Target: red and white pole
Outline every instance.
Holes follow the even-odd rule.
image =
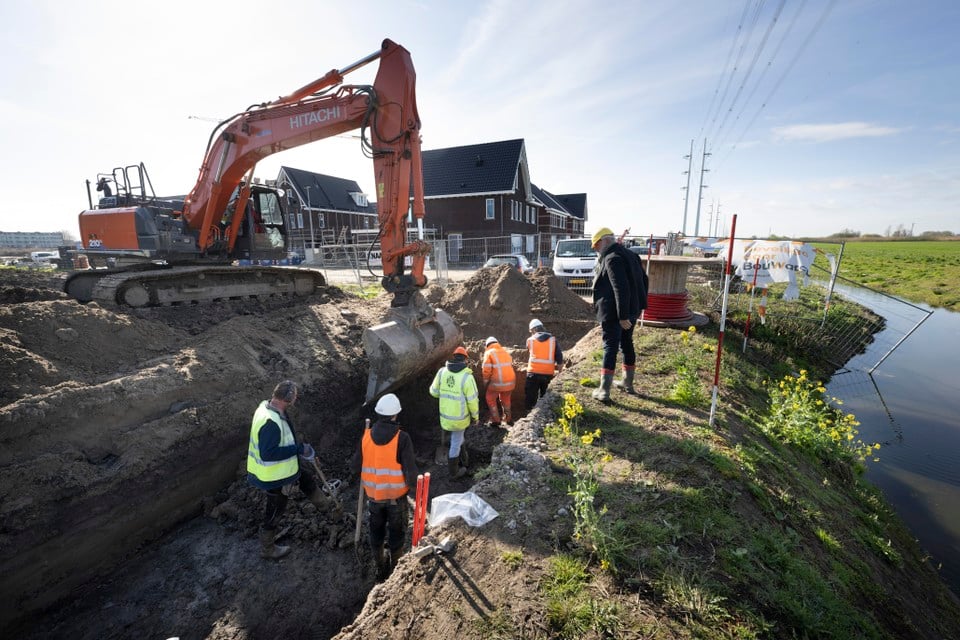
[[[737,214],[733,214],[732,218],[727,261],[725,271],[725,280],[723,292],[722,303],[714,379],[712,394],[711,407],[709,419],[709,426],[713,428],[714,422],[718,395],[719,379],[726,316],[730,284],[731,282],[731,268],[734,246],[735,230],[737,218]]]

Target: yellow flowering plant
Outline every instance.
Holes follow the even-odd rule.
[[[837,407],[843,403],[834,397],[827,398],[825,386],[820,382],[809,381],[807,370],[801,370],[798,376],[786,375],[779,381],[765,383],[769,393],[769,412],[761,426],[766,433],[786,443],[791,444],[818,456],[834,456],[842,459],[865,463],[880,447],[879,443],[867,444],[860,440],[857,428],[860,424],[853,414],[846,414]]]

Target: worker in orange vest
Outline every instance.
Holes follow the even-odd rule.
[[[410,487],[416,487],[418,471],[413,443],[409,435],[400,428],[397,419],[401,409],[400,401],[395,394],[385,394],[376,404],[375,411],[379,418],[373,425],[365,430],[358,448],[351,461],[350,468],[353,474],[359,473],[361,483],[367,498],[369,521],[369,541],[377,565],[378,577],[382,580],[389,576],[402,552],[406,531],[408,516],[407,497]],[[385,539],[388,546],[384,550]]]
[[[546,331],[541,321],[535,318],[531,320],[528,326],[530,336],[527,340],[526,344],[529,355],[525,391],[525,403],[528,411],[534,407],[540,397],[544,396],[548,386],[553,377],[561,371],[563,366],[563,356],[561,348],[556,338]]]
[[[482,377],[486,386],[485,398],[490,414],[490,425],[499,428],[502,424],[501,419],[512,427],[513,423],[511,408],[511,396],[516,384],[516,377],[511,356],[499,343],[496,337],[491,336],[486,339],[482,365]],[[503,410],[502,417],[498,408],[498,401]]]

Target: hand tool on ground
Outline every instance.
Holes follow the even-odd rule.
[[[319,476],[322,482],[322,489],[332,498],[337,499],[337,492],[341,483],[339,479],[335,479],[334,481],[328,481],[324,473],[318,463],[315,457],[312,460],[313,465]]]
[[[427,543],[413,550],[412,554],[415,559],[421,560],[426,557],[438,555],[449,554],[454,550],[456,545],[450,536],[446,536],[439,544]],[[432,540],[428,537],[424,537],[421,541],[427,541]]]

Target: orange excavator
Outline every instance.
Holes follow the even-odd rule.
[[[421,240],[407,241],[407,210],[418,220],[424,217],[420,124],[415,95],[415,73],[409,51],[386,39],[379,50],[342,69],[335,69],[288,95],[253,106],[218,124],[210,138],[197,182],[186,197],[157,198],[143,164],[121,167],[98,177],[97,188],[103,195],[95,208],[89,193],[90,208],[78,214],[83,252],[93,266],[108,266],[71,273],[64,289],[79,302],[95,301],[108,306],[152,306],[281,293],[308,295],[326,283],[318,271],[257,264],[287,255],[281,193],[253,182],[255,163],[272,154],[360,128],[363,150],[373,159],[383,274],[381,285],[394,296],[387,321],[365,330],[362,340],[370,361],[367,401],[424,372],[453,350],[461,338],[461,331],[445,312],[432,308],[418,291],[428,282],[423,270],[430,246]],[[379,68],[373,85],[344,85],[344,75],[379,59]],[[406,273],[405,260],[409,255],[412,265]]]

